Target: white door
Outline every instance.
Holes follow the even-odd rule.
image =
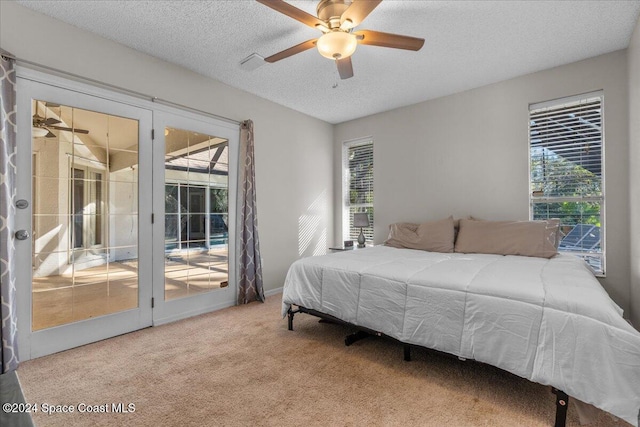
[[[152,322],[152,111],[115,100],[38,82],[19,76],[17,84],[18,106],[17,199],[28,202],[28,207],[17,209],[16,228],[27,231],[30,237],[16,241],[18,297],[18,335],[21,360],[26,360],[150,326]]]
[[[153,317],[155,325],[234,305],[237,298],[234,257],[235,203],[239,131],[238,125],[167,108],[163,111],[154,111],[154,202],[153,261],[154,304]]]

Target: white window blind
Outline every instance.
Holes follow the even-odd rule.
[[[368,214],[370,226],[362,229],[368,243],[373,241],[373,234],[374,212],[373,208],[374,192],[373,172],[374,168],[373,159],[373,141],[369,139],[364,141],[348,142],[344,144],[343,159],[345,164],[343,169],[345,209],[343,211],[343,233],[345,239],[356,240],[360,232],[360,228],[354,228],[353,223],[354,213],[364,212]]]
[[[604,187],[602,94],[590,94],[578,99],[562,100],[536,108],[535,104],[530,107],[529,141],[530,149],[530,215],[533,220],[560,218],[562,239],[559,244],[559,251],[574,254],[585,259],[598,275],[604,275],[605,268],[604,235]]]

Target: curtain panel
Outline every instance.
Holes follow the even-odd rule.
[[[255,181],[254,145],[253,123],[250,119],[241,124],[240,133],[240,145],[239,156],[240,162],[239,173],[238,210],[239,214],[238,223],[238,230],[236,240],[238,251],[238,304],[245,304],[257,300],[264,302],[263,282],[257,219]]]
[[[0,284],[2,325],[1,330],[1,342],[2,374],[16,369],[18,365],[17,344],[16,288],[15,273],[15,249],[13,235],[15,212],[15,201],[16,189],[15,185],[16,165],[16,77],[14,60],[4,56],[0,56],[0,192]]]

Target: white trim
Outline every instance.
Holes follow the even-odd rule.
[[[179,115],[184,117],[215,124],[228,129],[239,129],[239,122],[209,113],[166,101],[158,98],[142,94],[77,76],[70,75],[73,79],[56,74],[50,74],[30,68],[18,65],[16,69],[16,78],[27,80],[100,98],[140,108]]]
[[[606,217],[606,148],[606,137],[605,98],[604,91],[600,91],[601,107],[601,115],[602,119],[601,128],[601,174],[602,186],[601,191],[602,195],[601,214],[601,222],[602,226],[600,230],[601,234],[601,248],[602,270],[602,274],[596,274],[597,277],[605,278],[607,270],[606,253],[607,248],[606,241],[607,232]]]
[[[283,288],[285,287],[277,287],[279,288],[272,289],[264,292],[265,297],[268,297],[276,295],[283,292]]]
[[[32,190],[31,197],[31,203],[30,203],[32,212],[39,210],[41,205],[40,201],[41,193],[40,185],[41,187],[40,174],[40,152],[33,151],[33,147],[31,147],[32,157],[32,173],[31,186]],[[31,253],[35,253],[36,238],[40,237],[34,234],[35,230],[40,230],[40,217],[35,217],[31,214]],[[32,255],[31,263],[33,269],[35,265],[34,261],[35,258]]]
[[[579,103],[577,102],[583,101],[583,102],[591,98],[596,98],[598,97],[603,98],[604,90],[598,90],[596,91],[564,97],[554,99],[536,103],[529,104],[529,110],[530,112],[551,107],[556,107],[560,108],[568,104]]]
[[[17,260],[16,268],[19,282],[25,285],[18,287],[18,342],[21,361],[139,329],[152,325],[151,300],[151,239],[138,239],[137,247],[139,255],[138,298],[139,306],[135,309],[120,312],[32,332],[32,270],[33,244],[32,239],[16,246]],[[43,99],[106,114],[132,118],[138,121],[139,164],[138,219],[149,218],[151,214],[151,162],[143,159],[151,159],[152,146],[150,140],[152,125],[152,110],[132,103],[123,95],[108,97],[105,91],[92,90],[93,94],[80,90],[82,85],[56,78],[59,84],[51,85],[45,82],[26,78],[20,73],[17,79],[17,125],[18,151],[16,161],[18,165],[16,197],[28,200],[32,197],[32,113],[32,99]],[[31,230],[33,210],[29,207],[16,216],[16,227]],[[139,220],[138,225],[138,236],[152,235],[150,221]],[[97,97],[95,92],[103,92]]]
[[[157,326],[170,323],[177,321],[186,319],[195,316],[213,312],[219,310],[232,307],[237,304],[227,302],[226,303],[222,303],[206,308],[190,311],[178,314],[157,319],[154,320],[154,325],[152,326]],[[270,297],[278,295],[283,292],[283,287],[280,287],[263,292],[265,293],[265,297]]]
[[[153,324],[159,324],[210,311],[214,309],[234,305],[237,301],[237,267],[235,245],[237,182],[237,169],[239,165],[239,141],[240,131],[239,126],[221,122],[184,111],[179,111],[166,106],[161,106],[162,111],[157,110],[158,105],[154,104],[154,121],[153,125],[155,133],[153,159],[154,176],[159,184],[154,188],[153,209],[156,218],[153,228],[153,240],[158,243],[153,246],[153,282],[155,305],[153,312]],[[165,251],[164,239],[165,235],[165,184],[165,127],[172,127],[214,136],[226,140],[228,145],[229,167],[227,188],[228,192],[228,287],[169,300],[165,300],[165,271],[164,267]]]
[[[373,137],[371,136],[368,136],[364,137],[356,138],[349,140],[343,141],[343,146],[354,147],[356,146],[368,144],[369,142],[373,142]]]
[[[342,144],[341,165],[342,165],[341,172],[342,189],[341,196],[341,240],[348,240],[350,235],[349,218],[349,213],[350,207],[366,207],[370,206],[369,204],[363,205],[349,205],[348,202],[349,193],[348,168],[348,158],[347,153],[350,148],[357,147],[369,144],[373,144],[373,151],[372,156],[375,166],[375,146],[373,137],[369,136],[344,141]],[[375,171],[374,173],[374,182],[375,180]],[[370,207],[374,207],[372,203]],[[374,209],[374,217],[375,215],[375,208]]]
[[[31,286],[20,286],[18,303],[19,343],[21,360],[25,360],[150,326],[181,319],[235,305],[237,301],[236,282],[235,237],[232,232],[235,228],[236,204],[231,201],[237,192],[237,175],[235,170],[238,166],[239,122],[194,109],[75,76],[70,81],[68,74],[58,72],[54,75],[18,65],[16,69],[18,92],[18,109],[17,114],[19,147],[30,147],[19,151],[20,158],[28,150],[30,167],[18,168],[18,179],[23,183],[15,196],[31,200],[32,132],[30,98],[45,99],[106,113],[130,117],[140,121],[139,132],[138,248],[140,265],[148,263],[149,267],[142,267],[139,272],[139,308],[68,324],[31,333]],[[163,122],[188,122],[191,130],[216,134],[229,142],[229,255],[229,286],[220,290],[176,300],[171,311],[158,302],[164,299],[164,273],[161,281],[162,293],[152,279],[158,269],[155,264],[164,262],[164,232],[159,226],[164,226],[164,197],[152,197],[152,191],[164,195],[164,182],[153,187],[154,176],[158,184],[163,179],[153,170],[160,166],[164,172],[164,146],[156,147],[160,141],[164,142],[163,132],[157,130]],[[24,260],[17,268],[22,271],[22,281],[31,283],[33,248],[22,245],[18,248],[19,258]],[[32,205],[16,220],[16,228],[32,229]],[[153,212],[156,216],[155,226],[148,220]],[[156,302],[156,309],[151,310],[152,294]],[[151,130],[155,128],[155,140],[151,139]],[[92,328],[98,328],[100,332],[92,333]],[[22,158],[20,164],[27,164]],[[154,236],[147,239],[141,236]]]
[[[102,82],[64,71],[11,56],[16,60],[16,75],[19,77],[53,85],[62,84],[59,87],[75,90],[69,86],[69,82],[74,82],[72,86],[79,85],[108,92],[112,94],[116,93],[131,98],[136,98],[174,109],[178,109],[204,116],[233,125],[240,125],[239,121],[235,120],[166,100],[153,96],[145,94]]]
[[[195,316],[213,312],[216,311],[234,306],[237,304],[235,302],[225,301],[206,307],[201,307],[197,309],[193,310],[188,310],[177,313],[163,317],[155,318],[154,317],[153,326],[157,326],[170,323],[181,320],[187,319]]]
[[[542,102],[529,104],[529,108],[527,125],[528,175],[529,189],[528,193],[529,203],[529,218],[532,219],[534,211],[534,204],[539,203],[585,202],[600,202],[600,221],[602,225],[600,228],[600,242],[601,252],[593,254],[599,256],[601,260],[601,266],[602,272],[597,272],[595,277],[605,278],[607,270],[606,264],[606,179],[605,142],[606,136],[605,129],[606,125],[605,114],[605,98],[603,90],[598,90],[581,94],[564,97]],[[601,118],[601,196],[593,197],[539,197],[533,196],[533,192],[531,178],[531,115],[537,111],[549,108],[561,108],[595,99],[599,98],[600,102]],[[587,253],[581,253],[581,255],[590,255]],[[572,253],[567,251],[561,251],[564,253]]]

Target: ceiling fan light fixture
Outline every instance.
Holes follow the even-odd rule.
[[[327,33],[331,31],[328,27],[322,24],[317,24],[316,23],[315,28],[321,31],[326,34]]]
[[[332,32],[324,34],[317,40],[317,47],[320,54],[326,58],[335,60],[349,57],[355,52],[357,45],[357,40],[355,35],[342,31],[332,31]]]
[[[49,132],[47,129],[38,127],[33,127],[32,130],[32,136],[36,138],[43,137],[45,137]]]
[[[350,29],[354,28],[354,25],[352,20],[347,18],[341,23],[340,28],[341,30],[346,31],[350,30]]]

